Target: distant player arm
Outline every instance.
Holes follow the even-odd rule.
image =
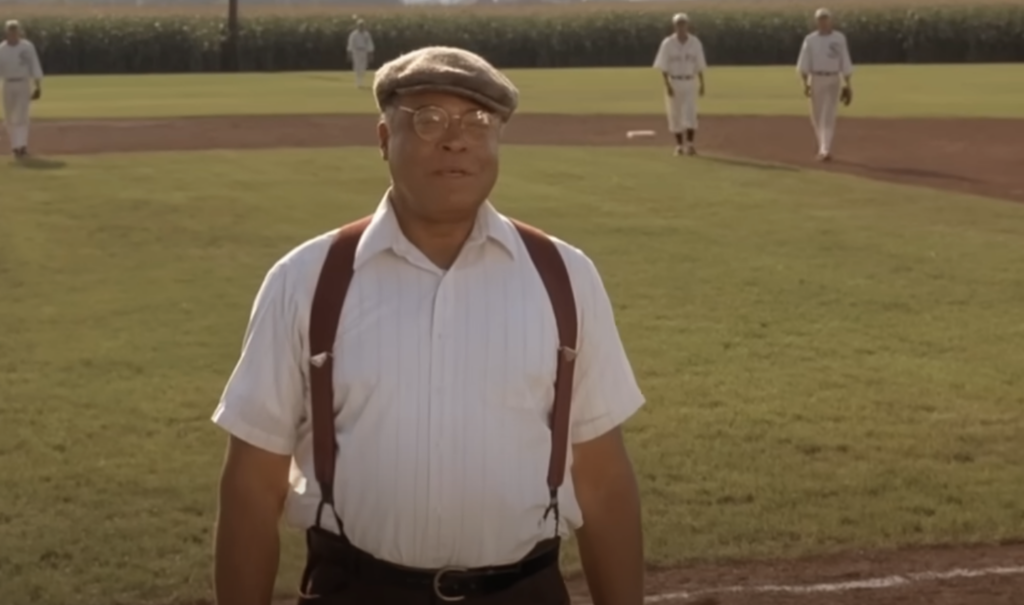
[[[700,47],[698,61],[698,68],[697,73],[699,80],[699,94],[703,97],[705,90],[705,80],[704,73],[707,68],[706,58],[703,49],[702,44]]]
[[[37,51],[34,46],[31,49],[31,66],[32,78],[34,79],[35,89],[33,93],[32,99],[37,101],[41,96],[41,84],[43,76],[43,72]]]
[[[654,60],[653,67],[661,73],[667,96],[673,96],[673,91],[668,71],[667,56],[666,57],[665,43],[663,42],[659,47],[658,51]]]

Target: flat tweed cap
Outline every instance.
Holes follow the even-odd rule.
[[[378,108],[382,110],[400,94],[423,92],[444,92],[474,100],[508,120],[518,107],[518,90],[510,80],[482,57],[464,49],[442,46],[429,46],[407,53],[381,66],[376,72],[373,86]]]

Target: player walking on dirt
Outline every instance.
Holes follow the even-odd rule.
[[[705,90],[704,75],[707,66],[702,44],[698,38],[689,32],[689,17],[683,13],[677,13],[671,20],[676,31],[661,42],[653,66],[660,71],[664,80],[666,110],[670,132],[674,135],[676,143],[675,154],[695,155],[696,151],[694,141],[697,128],[697,98],[704,95]]]
[[[5,39],[0,45],[0,78],[3,82],[3,100],[4,122],[13,154],[18,159],[27,157],[31,101],[41,98],[41,83],[43,72],[37,52],[33,44],[22,36],[21,25],[12,19],[5,24]]]
[[[811,99],[811,119],[818,143],[818,161],[831,161],[831,147],[835,131],[839,102],[848,105],[852,100],[852,87],[851,83],[853,67],[846,38],[843,33],[834,29],[830,12],[823,8],[816,10],[817,31],[805,36],[797,62],[797,70],[800,75],[805,95]]]

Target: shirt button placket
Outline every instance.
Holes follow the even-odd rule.
[[[429,492],[430,512],[433,519],[431,526],[437,532],[440,526],[441,508],[441,495],[444,479],[444,458],[441,440],[444,428],[445,385],[444,378],[446,372],[445,359],[446,338],[451,304],[450,286],[451,282],[450,273],[440,280],[434,303],[431,336],[429,415],[430,451],[430,474],[431,478]],[[438,546],[439,534],[431,541]]]

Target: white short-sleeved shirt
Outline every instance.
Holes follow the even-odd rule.
[[[5,41],[0,42],[0,80],[43,79],[43,72],[37,51],[32,43],[22,38],[16,45],[9,44]]]
[[[797,72],[804,74],[812,74],[816,73],[852,75],[853,67],[845,35],[838,31],[834,30],[827,34],[822,34],[816,31],[806,36],[801,47],[797,63]]]
[[[482,207],[472,234],[450,270],[439,270],[403,235],[386,195],[357,247],[354,277],[345,303],[336,340],[334,374],[338,453],[335,483],[336,506],[347,536],[358,547],[384,560],[415,567],[499,565],[522,559],[538,541],[554,536],[554,519],[541,523],[549,498],[546,480],[551,441],[547,419],[552,403],[558,338],[554,314],[544,286],[515,227],[488,203]],[[310,307],[322,264],[335,230],[298,245],[271,268],[256,298],[240,357],[213,416],[214,422],[243,440],[270,451],[294,456],[287,518],[301,529],[313,525],[320,494],[314,476],[308,373]],[[555,239],[570,274],[578,309],[579,335],[570,431],[573,444],[593,439],[621,424],[645,403],[616,328],[611,305],[595,266],[580,250]],[[563,537],[583,522],[568,471],[559,495]],[[327,529],[338,530],[326,512],[321,521]]]
[[[673,34],[662,40],[657,52],[653,66],[660,71],[666,73],[671,77],[692,77],[706,70],[707,64],[702,44],[696,36],[689,33],[685,42],[680,41],[677,35]]]

